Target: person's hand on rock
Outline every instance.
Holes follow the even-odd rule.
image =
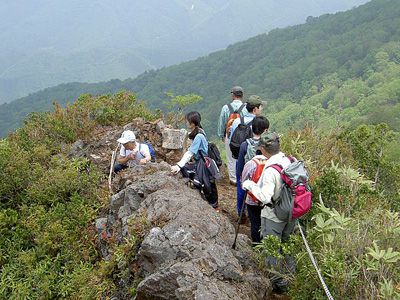
[[[171,173],[175,174],[174,175],[178,173],[179,173],[180,169],[181,168],[177,165],[175,165],[171,167]]]

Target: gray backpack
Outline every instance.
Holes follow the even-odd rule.
[[[248,143],[247,151],[245,157],[245,163],[246,163],[251,160],[255,155],[256,157],[256,151],[259,144],[259,140],[255,140],[252,138],[250,138],[245,141]]]
[[[278,199],[276,199],[273,203],[274,212],[279,219],[283,221],[290,221],[293,219],[298,218],[305,214],[310,210],[312,202],[312,195],[310,187],[308,183],[309,178],[307,170],[305,169],[303,161],[298,161],[291,157],[287,157],[292,161],[290,165],[284,168],[278,164],[271,165],[270,167],[275,169],[280,173],[283,183],[281,193]]]

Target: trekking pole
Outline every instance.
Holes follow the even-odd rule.
[[[244,210],[246,200],[247,196],[247,192],[246,191],[245,197],[244,197],[241,209],[240,214],[236,228],[235,237],[233,245],[232,244],[232,249],[235,249],[236,247],[237,235],[238,237],[239,229],[240,225]]]
[[[112,153],[110,168],[108,181],[109,185],[109,189],[111,193],[112,191],[112,177],[114,162],[115,164],[116,153],[120,145],[119,142],[116,148]]]

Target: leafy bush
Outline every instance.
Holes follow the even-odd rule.
[[[68,158],[64,152],[68,145],[77,139],[88,137],[98,126],[123,124],[138,116],[152,120],[158,117],[146,109],[142,103],[138,103],[132,95],[123,92],[113,96],[102,96],[94,98],[87,95],[80,97],[76,103],[64,109],[56,104],[54,113],[33,114],[25,122],[24,126],[8,138],[0,141],[0,299],[50,299],[71,298],[92,299],[99,298],[115,287],[113,279],[114,271],[110,273],[104,265],[112,263],[99,260],[100,256],[96,247],[93,221],[104,204],[103,199],[106,193],[99,187],[103,175],[86,159]]]
[[[399,213],[392,210],[398,206],[399,187],[397,181],[392,179],[397,178],[399,164],[392,161],[387,163],[385,134],[390,134],[385,125],[365,126],[351,130],[340,130],[327,136],[318,133],[310,126],[299,132],[291,132],[283,136],[282,144],[284,152],[305,160],[310,173],[314,199],[313,209],[301,221],[307,232],[307,239],[314,254],[328,286],[335,299],[396,299],[400,297],[399,283],[400,279],[400,224]],[[297,271],[292,280],[290,295],[293,299],[326,299],[325,295],[316,273],[306,252],[304,246],[295,243],[291,250],[297,261]],[[273,254],[280,256],[285,252],[282,244],[265,239],[258,247],[262,255]],[[320,193],[322,196],[321,201],[317,200]],[[381,184],[376,184],[377,177]],[[379,167],[378,178],[376,175]],[[384,181],[393,178],[388,182]]]

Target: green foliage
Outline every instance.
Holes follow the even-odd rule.
[[[176,128],[183,125],[184,121],[185,113],[186,108],[191,105],[195,104],[203,99],[201,96],[193,94],[181,95],[175,96],[169,92],[165,94],[171,99],[165,103],[170,111],[167,117],[169,123],[170,123]]]
[[[391,161],[390,165],[383,163],[387,159],[385,141],[385,134],[391,135],[390,131],[381,131],[388,126],[382,124],[374,126],[362,126],[353,130],[344,130],[339,128],[336,132],[329,135],[319,133],[310,126],[301,131],[290,132],[282,137],[282,145],[286,154],[294,154],[305,161],[310,174],[313,194],[313,209],[301,221],[307,233],[307,239],[329,288],[335,299],[397,299],[399,295],[400,267],[400,224],[399,213],[394,211],[398,206],[399,187],[396,180],[398,163]],[[295,243],[292,252],[296,255],[297,269],[295,276],[291,278],[290,295],[293,299],[326,299],[325,295],[313,266],[303,246]],[[280,256],[281,252],[279,242],[268,240],[265,245],[259,246],[267,253]],[[382,184],[375,184],[376,165],[380,166],[379,180]],[[392,178],[392,185],[386,185],[384,178]],[[368,166],[373,166],[371,174],[368,174]],[[382,156],[379,146],[383,145]],[[317,197],[321,193],[321,202]],[[361,169],[362,163],[367,167]]]
[[[146,106],[154,108],[165,109],[164,100],[167,90],[182,95],[193,93],[203,96],[205,100],[193,106],[193,110],[199,110],[203,117],[206,132],[210,135],[216,134],[214,122],[218,119],[221,107],[230,100],[228,92],[233,84],[239,84],[245,88],[245,97],[252,94],[258,94],[269,103],[265,110],[272,124],[272,129],[282,132],[295,128],[303,128],[305,122],[313,124],[326,131],[341,125],[377,124],[385,121],[392,129],[399,131],[400,125],[398,116],[400,112],[399,98],[400,8],[397,0],[375,0],[351,11],[312,18],[305,24],[282,29],[277,29],[193,61],[145,73],[136,78],[123,81],[113,81],[91,85],[85,84],[67,84],[48,89],[11,103],[0,106],[0,136],[4,136],[8,130],[17,126],[29,111],[50,110],[53,99],[57,99],[64,105],[82,93],[90,93],[97,94],[115,92],[122,89],[132,90],[142,99],[146,99]]]
[[[64,109],[56,104],[54,113],[33,114],[17,132],[0,142],[0,277],[0,299],[97,299],[108,295],[116,286],[113,278],[120,278],[119,272],[126,272],[127,266],[116,271],[116,265],[121,266],[126,257],[131,262],[131,256],[117,255],[109,262],[101,261],[95,242],[95,235],[92,223],[103,206],[104,191],[99,187],[103,176],[89,160],[82,158],[68,158],[67,153],[70,143],[78,139],[86,138],[97,130],[99,126],[123,124],[138,116],[152,120],[158,116],[147,110],[142,103],[138,103],[133,95],[123,92],[112,96],[102,96],[94,98],[88,95],[81,96],[75,104],[69,105]],[[133,242],[114,250],[118,253],[132,253]]]
[[[399,230],[398,213],[392,213],[379,208],[369,215],[364,215],[361,211],[347,217],[342,213],[319,204],[317,212],[314,216],[315,226],[309,227],[307,239],[314,254],[328,286],[334,297],[340,299],[374,299],[382,296],[383,299],[394,299],[395,287],[388,281],[397,282],[400,278],[399,267],[400,258],[398,248],[400,237],[398,233],[392,233]],[[297,261],[298,267],[291,293],[294,299],[323,299],[324,293],[317,278],[316,273],[304,249],[298,249]],[[391,227],[392,234],[384,234],[384,228]],[[375,239],[378,235],[380,236],[379,245]]]
[[[366,176],[368,178],[373,181],[373,185],[379,190],[386,195],[388,199],[392,198],[391,203],[392,207],[399,208],[400,204],[400,199],[399,195],[400,185],[397,180],[394,179],[400,171],[400,166],[398,162],[398,159],[394,161],[387,155],[387,145],[393,140],[394,134],[388,127],[386,124],[380,124],[373,126],[361,125],[353,131],[344,133],[342,137],[349,145],[357,162],[357,167],[361,169]]]

